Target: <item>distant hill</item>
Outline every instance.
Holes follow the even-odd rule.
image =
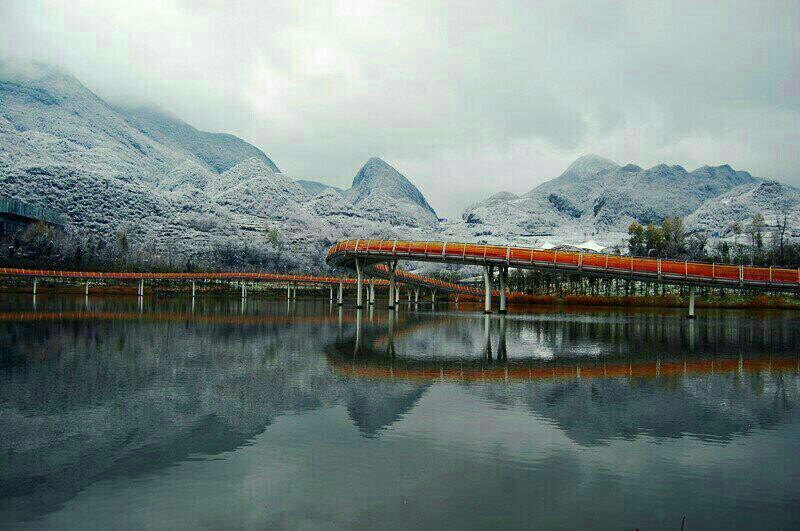
[[[280,171],[270,158],[259,149],[237,137],[230,134],[203,132],[178,119],[154,107],[140,107],[128,108],[119,106],[115,108],[135,127],[145,134],[162,143],[196,158],[211,170],[220,173],[228,170],[240,162],[252,158],[260,159],[273,172],[280,173]]]
[[[632,221],[660,224],[666,216],[682,216],[697,226],[699,216],[691,217],[695,212],[713,210],[714,200],[760,186],[764,182],[744,171],[737,171],[726,165],[713,167],[705,166],[690,172],[680,166],[660,164],[647,169],[631,164],[623,166],[596,155],[587,155],[577,159],[559,177],[543,183],[524,195],[501,193],[466,208],[461,219],[444,228],[444,234],[449,237],[473,240],[526,242],[533,244],[547,240],[576,244],[591,237],[607,245],[619,244],[625,239],[627,228]],[[775,194],[784,198],[792,198],[791,187],[784,187]],[[752,205],[752,213],[767,205]]]
[[[326,190],[331,190],[335,191],[339,193],[343,193],[343,189],[315,181],[309,180],[296,180],[295,182],[299,185],[310,195],[316,195]]]

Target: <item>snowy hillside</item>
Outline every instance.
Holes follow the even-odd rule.
[[[667,216],[676,215],[684,217],[696,211],[707,202],[732,191],[755,186],[762,181],[745,172],[737,171],[726,165],[715,167],[704,166],[690,172],[679,166],[658,165],[647,169],[631,164],[622,166],[593,154],[578,158],[561,176],[538,186],[523,196],[507,193],[497,194],[466,209],[461,220],[446,226],[444,233],[453,238],[482,239],[488,241],[516,241],[536,244],[548,240],[566,243],[577,243],[592,238],[606,245],[620,244],[625,238],[628,225],[635,220],[641,223],[659,223]]]
[[[240,162],[252,158],[259,159],[276,174],[281,171],[261,150],[233,135],[200,131],[179,119],[152,107],[138,107],[132,108],[117,106],[116,109],[126,118],[128,122],[148,136],[190,157],[195,157],[212,171],[225,172]]]
[[[63,213],[74,233],[109,243],[120,230],[156,259],[168,253],[178,264],[190,257],[194,263],[213,265],[221,259],[247,267],[250,256],[271,256],[272,263],[295,269],[321,268],[325,250],[337,239],[352,237],[432,237],[436,227],[435,215],[414,185],[381,160],[372,158],[355,178],[360,184],[350,191],[353,202],[331,188],[315,194],[280,173],[277,167],[261,150],[233,136],[202,132],[157,110],[131,110],[109,105],[69,74],[45,65],[0,63],[0,194],[47,206]]]
[[[746,227],[757,213],[763,214],[767,227],[775,227],[778,223],[782,224],[785,216],[790,237],[800,237],[800,189],[773,181],[765,181],[754,185],[743,185],[708,201],[685,219],[687,230],[704,230],[724,238],[733,237],[732,224],[737,221],[742,227]]]

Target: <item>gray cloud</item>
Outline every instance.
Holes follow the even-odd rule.
[[[63,65],[102,96],[113,100],[154,102],[202,129],[230,132],[260,146],[291,176],[313,178],[345,186],[368,156],[380,155],[412,179],[437,209],[452,217],[467,203],[502,189],[523,192],[561,172],[576,156],[589,152],[646,166],[661,162],[688,166],[727,163],[760,176],[800,184],[800,5],[796,2],[404,2],[399,4],[298,2],[70,2],[8,1],[0,3],[0,44],[4,53]]]

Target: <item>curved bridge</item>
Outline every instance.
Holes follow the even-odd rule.
[[[700,285],[728,287],[742,287],[767,291],[800,291],[800,269],[783,269],[646,258],[607,254],[542,250],[525,247],[487,245],[458,242],[355,239],[338,242],[329,251],[325,260],[330,264],[354,268],[361,279],[362,270],[383,262],[387,264],[391,292],[393,279],[392,273],[399,260],[409,260],[483,266],[485,311],[491,314],[491,303],[493,268],[499,268],[500,313],[506,311],[506,283],[508,267],[575,273],[591,276],[620,278],[677,285],[688,285],[690,289],[689,315],[694,317],[694,287]]]

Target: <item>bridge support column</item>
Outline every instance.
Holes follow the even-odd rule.
[[[362,301],[363,293],[363,264],[360,259],[356,259],[355,261],[357,276],[357,290],[356,305],[357,309],[363,309],[363,299]]]
[[[397,260],[393,260],[388,263],[389,281],[389,300],[388,309],[394,309],[395,293],[396,289],[395,276],[395,272],[397,264]]]
[[[34,277],[32,289],[32,294],[35,295],[37,294],[37,279],[35,278]]]
[[[690,285],[689,290],[689,308],[688,319],[695,319],[695,287]]]
[[[196,293],[196,281],[194,280],[192,280],[191,287],[191,296],[194,300]]]
[[[333,302],[334,298],[333,290],[333,286],[331,285],[329,286],[330,296],[330,302]]]
[[[499,313],[502,314],[507,313],[506,304],[506,283],[508,271],[507,267],[500,267],[499,270],[498,281],[499,279],[499,304],[500,302]]]
[[[337,306],[343,306],[343,281],[340,277],[338,288]]]
[[[89,294],[89,281],[86,281],[85,284],[85,288],[84,292],[85,296],[88,296]]]
[[[433,289],[431,291],[431,303],[434,304],[436,303],[436,291],[437,290]]]
[[[395,294],[395,298],[394,303],[396,306],[399,305],[401,297],[401,285],[397,284],[399,285],[396,285]]]
[[[247,290],[246,286],[242,281],[241,286],[241,298],[244,299],[247,297]]]
[[[291,283],[287,283],[287,300],[290,300],[291,298]]]
[[[484,314],[491,314],[492,312],[491,304],[492,292],[492,284],[493,266],[483,266],[484,282],[484,304]]]
[[[420,289],[419,287],[415,287],[414,292],[414,301],[415,303],[419,303],[419,295]]]
[[[368,299],[369,297],[369,304],[374,306],[375,302],[375,285],[374,280],[371,280],[370,283],[369,294]]]
[[[138,295],[140,298],[143,297],[144,293],[144,279],[140,279],[139,285],[138,288]]]
[[[292,299],[295,300],[296,300],[297,296],[297,283],[293,283],[292,288]]]

